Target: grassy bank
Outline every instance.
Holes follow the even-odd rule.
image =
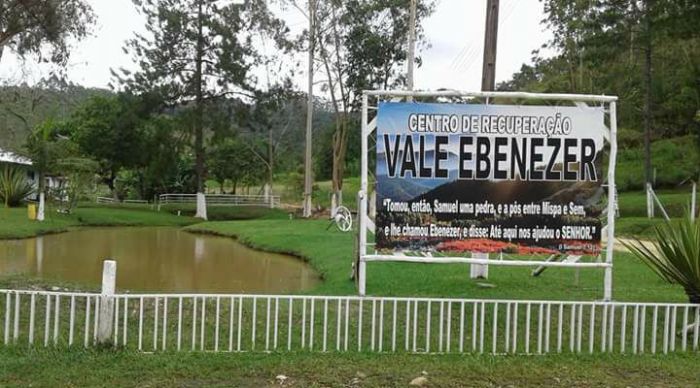
[[[104,205],[88,204],[77,208],[70,214],[60,214],[49,209],[46,213],[46,218],[44,222],[28,220],[26,208],[0,208],[0,239],[23,238],[45,234],[62,232],[78,227],[101,226],[184,226],[193,224],[202,221],[192,217],[196,211],[194,205],[166,205],[159,211],[152,210],[150,205],[142,204],[118,204]],[[211,220],[243,220],[260,218],[265,219],[276,219],[289,217],[283,210],[258,207],[209,206],[208,215]]]
[[[428,386],[695,386],[700,377],[697,354],[678,354],[654,357],[647,355],[626,356],[605,354],[592,356],[558,355],[536,356],[415,355],[405,354],[333,353],[160,353],[148,354],[125,350],[50,349],[0,346],[0,386],[331,386],[405,386],[425,370]],[[166,211],[156,212],[144,208],[130,207],[83,207],[70,216],[53,214],[45,224],[26,221],[26,209],[12,209],[3,214],[8,222],[0,222],[0,236],[21,232],[29,235],[92,225],[186,225],[187,230],[236,237],[248,245],[267,250],[294,254],[306,260],[323,275],[324,282],[309,292],[315,294],[356,295],[354,283],[349,279],[354,243],[354,234],[340,232],[326,220],[289,220],[285,213],[277,211],[261,213],[250,209],[231,215],[242,218],[255,217],[259,219],[242,221],[216,221],[194,224],[198,220]],[[372,295],[395,296],[442,296],[476,298],[587,300],[602,299],[602,270],[547,269],[539,278],[533,278],[528,268],[491,267],[488,280],[469,280],[467,265],[437,265],[394,263],[370,263],[367,291]],[[617,253],[614,274],[614,296],[615,300],[686,302],[682,289],[663,282],[629,254]],[[46,282],[19,277],[0,278],[0,288],[47,288]],[[642,218],[624,218],[618,221],[620,228],[644,233]],[[73,289],[81,286],[52,282],[50,286]],[[277,378],[280,374],[288,377],[282,385]]]
[[[685,215],[690,207],[691,197],[691,188],[687,187],[683,189],[658,191],[656,194],[670,217],[680,217]],[[646,194],[642,191],[634,191],[628,192],[620,193],[618,202],[620,214],[623,218],[634,217],[647,217],[646,198]],[[663,219],[663,214],[656,205],[655,212],[656,218]]]
[[[24,350],[3,347],[0,351],[0,386],[233,386],[256,387],[274,386],[335,387],[360,386],[404,387],[424,372],[429,386],[451,387],[468,386],[492,387],[497,386],[688,386],[696,386],[700,376],[697,366],[698,357],[692,355],[652,356],[542,356],[439,356],[356,354],[310,354],[306,353],[264,354],[219,354],[185,353],[142,354],[124,351],[40,350]],[[286,376],[283,385],[276,376]]]
[[[303,176],[292,177],[287,175],[277,176],[272,186],[272,192],[280,197],[282,203],[290,205],[296,205],[301,206],[303,199]],[[312,196],[313,206],[319,206],[325,209],[330,208],[332,189],[332,182],[329,180],[315,182]],[[344,205],[351,209],[356,209],[356,196],[360,186],[360,178],[356,176],[354,177],[348,177],[344,179],[342,188],[343,194]],[[238,187],[237,194],[259,194],[263,192],[262,186],[253,186],[249,188]],[[219,183],[211,180],[207,182],[208,192],[218,194],[222,192]],[[224,190],[227,194],[232,192],[232,187],[229,185],[224,187]]]
[[[88,226],[184,226],[198,221],[194,218],[174,215],[166,212],[156,212],[148,209],[122,208],[97,206],[93,207],[81,207],[76,209],[70,214],[60,214],[53,211],[47,211],[44,223],[27,219],[27,208],[18,208],[0,209],[0,239],[31,237],[37,235],[67,231],[72,228]]]
[[[212,207],[209,213],[215,217],[244,219],[246,221],[214,221],[203,223],[185,215],[177,216],[175,207],[154,211],[147,206],[92,206],[79,207],[70,216],[49,212],[44,223],[27,220],[25,208],[0,209],[0,238],[18,238],[63,231],[84,226],[132,225],[145,226],[187,226],[189,231],[219,234],[237,238],[251,247],[296,255],[308,261],[323,277],[323,283],[309,292],[320,294],[346,295],[356,293],[355,285],[350,279],[354,242],[353,233],[341,233],[326,220],[290,220],[285,212],[273,209],[251,208]],[[582,270],[555,268],[548,269],[539,277],[530,276],[530,268],[510,267],[494,267],[487,282],[468,280],[468,266],[459,264],[441,265],[394,263],[369,263],[368,292],[373,295],[392,296],[434,296],[536,299],[602,299],[602,270]],[[662,282],[642,264],[629,254],[619,252],[616,256],[614,278],[616,299],[640,301],[684,301],[685,297],[681,289]],[[660,219],[648,220],[642,217],[624,218],[618,220],[618,235],[649,236]]]
[[[271,209],[266,207],[252,206],[241,206],[241,207],[221,205],[209,205],[207,208],[207,216],[210,221],[229,220],[271,219],[288,218],[288,213],[280,209]],[[161,211],[176,215],[179,214],[189,217],[193,217],[196,213],[196,204],[166,204],[161,206]]]
[[[468,266],[461,264],[447,264],[369,263],[367,289],[369,294],[380,296],[421,296],[487,298],[585,300],[602,299],[603,270],[578,270],[561,268],[550,268],[537,278],[530,275],[531,268],[511,267],[491,267],[488,281],[469,280]],[[191,231],[211,233],[235,237],[249,246],[267,250],[294,254],[308,261],[323,276],[324,282],[311,292],[319,294],[343,295],[356,293],[355,284],[349,279],[354,246],[352,234],[339,232],[334,228],[327,229],[328,221],[296,220],[262,220],[200,223],[186,228]],[[645,266],[630,254],[618,252],[615,257],[614,285],[615,299],[635,301],[686,301],[682,288],[664,283]]]
[[[652,238],[655,236],[654,229],[655,226],[665,222],[664,216],[660,209],[656,205],[655,212],[655,217],[651,219],[647,218],[646,198],[646,194],[640,191],[620,193],[618,205],[621,217],[616,220],[616,236],[647,238]],[[691,190],[689,186],[684,188],[675,190],[664,190],[656,193],[669,216],[674,220],[687,216],[690,207],[691,197]]]
[[[689,178],[698,179],[698,167],[700,163],[700,149],[698,145],[698,138],[694,135],[686,135],[686,136],[662,139],[652,142],[651,147],[657,187],[673,188],[683,181]],[[643,189],[644,183],[644,150],[639,132],[626,130],[619,132],[619,145],[616,172],[616,183],[619,191],[623,191]]]

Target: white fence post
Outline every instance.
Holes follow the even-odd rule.
[[[651,185],[650,183],[646,183],[646,188],[647,210],[647,215],[649,219],[654,218],[654,201],[652,197],[652,190]]]
[[[488,264],[470,264],[470,279],[482,278],[487,279],[488,277]],[[487,253],[472,252],[472,259],[478,259],[489,260],[489,254]]]
[[[105,344],[111,342],[113,332],[114,312],[114,298],[116,279],[116,261],[112,260],[104,260],[103,265],[102,286],[98,325],[98,343]]]

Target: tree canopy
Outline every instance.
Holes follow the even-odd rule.
[[[70,53],[69,46],[70,38],[82,39],[87,35],[95,19],[92,9],[86,0],[2,0],[0,4],[0,58],[6,48],[22,57],[29,55],[37,55],[40,62],[51,62],[61,65],[65,65]]]

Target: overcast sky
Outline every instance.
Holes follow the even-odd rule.
[[[486,4],[486,0],[436,0],[435,13],[423,23],[430,48],[422,50],[423,66],[415,70],[415,88],[423,90],[445,88],[473,91],[480,90]],[[106,88],[111,79],[110,68],[124,67],[134,69],[132,58],[122,52],[124,41],[133,36],[134,31],[144,32],[143,19],[137,12],[130,0],[89,0],[98,18],[92,36],[74,45],[67,73],[72,82],[86,86]],[[506,80],[525,63],[530,63],[532,50],[537,49],[551,37],[551,33],[545,30],[540,23],[543,17],[543,5],[537,0],[501,0],[500,7],[496,81]],[[31,83],[48,73],[48,69],[28,62],[22,63],[6,52],[0,61],[0,78],[7,82],[14,83],[25,81]],[[298,32],[305,27],[306,22],[298,11],[291,9],[283,15],[293,32]],[[306,74],[297,74],[296,81],[302,90]]]

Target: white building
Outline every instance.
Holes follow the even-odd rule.
[[[32,194],[32,199],[37,199],[38,195],[36,191],[38,187],[38,174],[33,167],[32,160],[28,158],[7,150],[0,149],[0,167],[7,164],[16,166],[25,170],[27,175],[27,179],[31,182],[36,192]],[[58,176],[47,175],[44,177],[45,181],[45,185],[46,189],[53,189],[58,188],[64,184],[66,178]]]

